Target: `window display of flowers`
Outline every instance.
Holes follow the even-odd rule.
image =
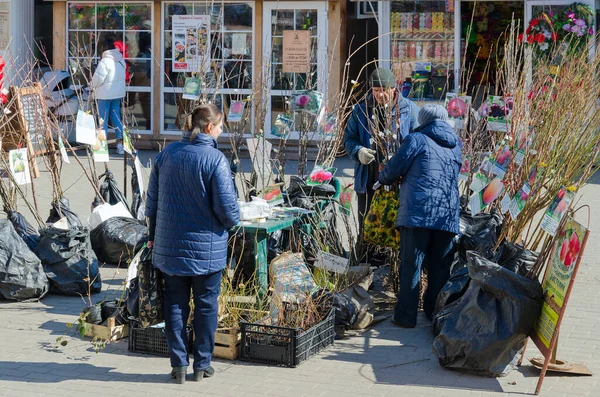
[[[582,48],[585,43],[585,39],[592,37],[594,34],[594,30],[592,26],[593,18],[593,10],[587,5],[579,3],[574,3],[562,10],[557,12],[551,10],[547,12],[542,12],[531,20],[524,34],[519,34],[519,40],[525,43],[533,48],[536,55],[543,55],[548,53],[555,43],[559,42],[566,43],[571,49],[576,51]]]

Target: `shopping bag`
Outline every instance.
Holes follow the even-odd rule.
[[[139,313],[140,326],[144,328],[150,326],[155,325],[164,321],[164,298],[165,288],[164,279],[160,270],[153,266],[152,261],[152,249],[145,247],[141,256],[138,266]]]
[[[389,191],[383,188],[376,190],[373,197],[369,210],[365,218],[364,223],[363,237],[365,242],[378,246],[387,247],[398,250],[400,247],[400,235],[395,226],[399,202],[399,192],[397,187],[393,186]]]

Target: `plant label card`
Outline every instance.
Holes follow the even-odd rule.
[[[476,193],[477,193],[483,190],[491,181],[491,179],[480,171],[478,171],[478,172],[474,174],[472,181],[470,185],[470,190],[471,190]]]
[[[475,193],[470,197],[469,201],[469,205],[471,212],[471,216],[475,216],[481,212],[484,207],[483,203],[482,202],[481,191]]]
[[[514,102],[514,99],[511,97],[493,96],[488,96],[488,122],[497,123],[505,123],[510,121]]]
[[[231,122],[239,122],[242,120],[243,112],[244,114],[245,102],[243,101],[233,101],[230,106],[228,114],[228,121]]]
[[[352,200],[354,195],[354,191],[352,188],[353,184],[351,183],[342,188],[339,199],[339,203],[342,209],[345,214],[350,215],[352,206]]]
[[[304,111],[313,115],[318,116],[322,104],[323,98],[323,94],[319,92],[315,91],[300,91],[292,97],[293,104],[295,109]]]
[[[469,109],[471,105],[472,99],[470,96],[459,96],[453,93],[447,93],[446,95],[445,106],[448,112],[449,117],[453,119],[462,119],[466,116]]]
[[[272,128],[271,134],[282,139],[287,139],[290,133],[294,122],[293,118],[287,116],[283,114],[278,114],[278,115]]]
[[[348,270],[349,266],[349,259],[341,257],[322,251],[317,254],[317,259],[314,264],[315,267],[329,271],[338,274],[346,274]]]
[[[246,49],[247,37],[246,33],[233,33],[231,37],[232,39],[232,45],[231,49],[232,55],[245,55],[246,53]]]
[[[307,185],[318,185],[322,184],[327,183],[333,179],[333,176],[337,170],[337,168],[331,167],[326,167],[319,165],[315,165],[313,170],[307,179]]]
[[[58,142],[59,146],[59,150],[61,154],[62,160],[67,163],[70,163],[70,161],[65,147],[63,142],[62,137],[59,137]]]
[[[10,171],[12,174],[16,183],[19,185],[23,185],[31,183],[31,178],[29,168],[28,156],[27,152],[27,148],[9,150],[9,163]]]
[[[77,114],[76,125],[76,142],[83,144],[94,145],[96,142],[96,126],[94,116],[91,115],[79,110]]]
[[[109,162],[109,153],[108,146],[106,138],[106,132],[103,130],[98,130],[96,134],[96,140],[92,148],[94,162]]]
[[[528,184],[529,183],[525,183],[522,188],[518,191],[512,199],[510,203],[509,208],[510,214],[513,220],[517,218],[517,217],[523,209],[527,200],[528,200],[531,190]]]
[[[541,223],[541,228],[553,237],[555,235],[560,222],[566,213],[571,204],[572,200],[574,199],[575,193],[564,187],[562,187],[558,192],[556,196],[545,213]]]
[[[284,203],[283,195],[281,189],[281,185],[276,185],[274,186],[270,186],[264,189],[261,196],[269,205],[274,206],[279,205]]]
[[[335,114],[329,114],[325,115],[319,123],[318,121],[318,133],[323,136],[332,136],[336,130],[337,119]]]
[[[462,163],[459,174],[458,178],[463,181],[467,181],[469,177],[470,173],[471,165],[471,155],[469,154],[465,154],[467,155],[463,155]]]
[[[195,101],[199,99],[200,94],[201,82],[199,78],[189,77],[185,79],[185,83],[183,89],[183,93],[182,98],[185,99]]]
[[[133,156],[135,152],[135,150],[132,143],[131,137],[128,131],[126,130],[124,131],[123,132],[123,147],[124,151]]]
[[[511,201],[509,194],[505,194],[500,203],[502,214],[505,214],[510,211],[509,210],[510,205]]]
[[[510,146],[506,145],[503,145],[498,148],[490,162],[492,166],[491,173],[499,177],[499,178],[503,178],[505,174],[507,169],[510,164],[512,156],[512,152]]]

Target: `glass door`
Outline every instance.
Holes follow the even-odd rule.
[[[315,128],[314,123],[316,116],[298,109],[293,99],[302,91],[315,91],[321,94],[324,102],[326,96],[328,67],[327,54],[327,2],[265,2],[263,18],[264,48],[263,69],[268,71],[268,98],[264,129],[266,138],[277,138],[279,134],[272,135],[272,125],[277,122],[279,126],[282,119],[288,122],[290,133],[285,135],[292,139],[298,139],[300,130],[307,132],[308,127],[312,133]],[[283,71],[283,40],[284,32],[290,30],[309,30],[310,62],[309,73],[291,73]]]

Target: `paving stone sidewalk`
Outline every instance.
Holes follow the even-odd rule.
[[[95,354],[88,341],[70,337],[67,346],[55,350],[55,339],[67,331],[65,323],[74,321],[83,304],[81,298],[50,295],[37,303],[19,303],[0,301],[0,396],[238,396],[377,396],[444,397],[507,396],[533,394],[539,372],[528,363],[503,378],[482,378],[441,369],[431,351],[433,338],[427,321],[422,316],[416,329],[399,329],[387,320],[364,332],[336,342],[333,346],[295,369],[272,367],[236,361],[214,360],[215,376],[198,383],[189,381],[184,385],[173,384],[167,375],[170,369],[168,359],[127,352],[127,340],[109,344],[103,352]],[[561,331],[558,355],[560,359],[585,363],[596,375],[600,373],[600,269],[597,265],[600,254],[600,184],[600,178],[595,178],[584,190],[582,202],[592,207],[591,228],[592,232]],[[545,381],[541,396],[600,396],[598,377],[578,377],[549,375]],[[95,301],[118,294],[127,271],[113,267],[103,267],[104,292],[93,297]],[[81,178],[68,193],[78,214],[88,216],[91,197]],[[73,171],[63,176],[63,185],[67,186],[80,178],[80,173]],[[49,203],[49,187],[42,182],[41,177],[36,187]],[[351,176],[351,164],[341,162],[340,171],[344,176]],[[539,353],[530,345],[525,357],[530,358]],[[47,213],[48,205],[44,203],[43,215]]]

